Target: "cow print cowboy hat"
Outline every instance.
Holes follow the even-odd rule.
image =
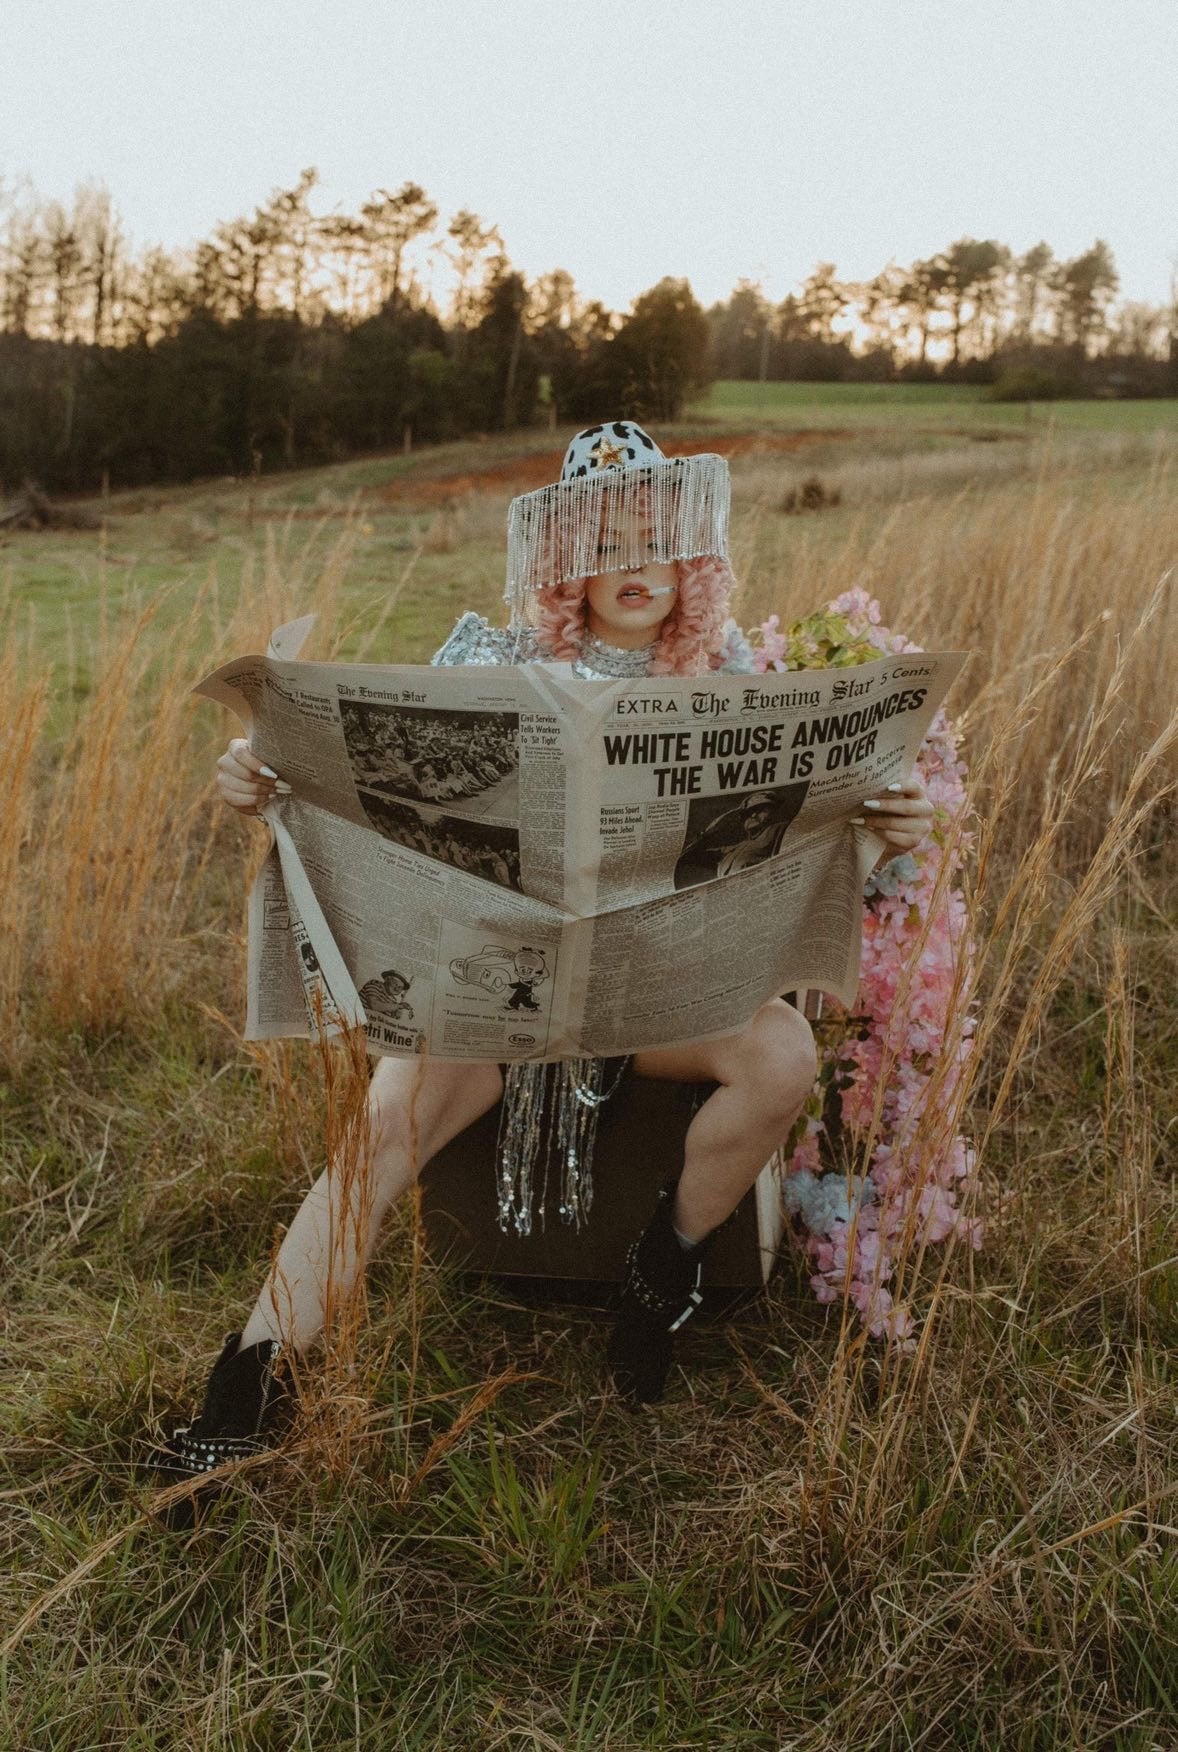
[[[570,441],[557,483],[512,499],[508,514],[508,556],[505,598],[512,606],[513,625],[523,618],[529,594],[542,586],[584,578],[602,570],[597,547],[603,527],[616,528],[618,544],[611,553],[609,570],[637,566],[650,557],[663,562],[709,555],[727,558],[730,481],[725,458],[711,452],[668,458],[641,426],[627,419],[583,429]],[[649,548],[641,524],[648,525]]]

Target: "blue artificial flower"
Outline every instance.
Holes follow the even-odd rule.
[[[810,1169],[801,1169],[786,1176],[782,1188],[783,1201],[788,1214],[801,1216],[803,1222],[812,1234],[831,1235],[836,1222],[849,1223],[856,1212],[876,1198],[876,1189],[869,1177],[857,1175],[847,1176],[837,1172],[816,1175]]]
[[[919,874],[919,868],[912,853],[906,852],[892,859],[868,877],[864,892],[867,898],[877,895],[892,897],[897,893],[901,884],[914,880]]]

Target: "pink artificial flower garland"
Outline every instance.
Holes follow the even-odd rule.
[[[847,1295],[870,1332],[913,1349],[914,1319],[890,1290],[898,1260],[954,1237],[981,1246],[981,1221],[961,1214],[960,1200],[975,1170],[975,1153],[961,1134],[938,1124],[937,1115],[955,1113],[961,1074],[971,1047],[972,1017],[960,1015],[961,993],[968,990],[974,954],[958,875],[967,839],[954,827],[965,807],[965,766],[949,721],[938,713],[916,763],[937,815],[934,832],[917,853],[896,858],[868,883],[858,998],[852,1013],[828,996],[820,1025],[820,1073],[814,1096],[800,1124],[783,1188],[785,1203],[802,1221],[817,1300],[830,1303]],[[918,651],[920,647],[883,627],[879,604],[858,587],[785,632],[774,615],[753,633],[759,670],[866,662],[878,654]],[[874,1137],[865,1178],[831,1165],[831,1119],[864,1149]]]

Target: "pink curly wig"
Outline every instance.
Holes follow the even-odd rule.
[[[718,668],[722,662],[723,631],[735,582],[728,560],[712,556],[676,561],[678,591],[674,609],[663,623],[649,672],[654,675],[699,675]],[[586,580],[576,580],[543,587],[536,592],[536,632],[540,644],[551,657],[567,661],[575,657],[587,630]]]

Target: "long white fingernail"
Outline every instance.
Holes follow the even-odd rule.
[[[281,780],[275,780],[275,788],[278,794],[283,795],[291,794],[292,788],[290,784]]]
[[[262,775],[272,780],[276,780],[279,775],[267,765],[263,765],[260,769]]]
[[[862,817],[857,817],[855,818],[851,818],[851,825],[865,825],[865,819]]]
[[[901,782],[892,782],[886,787],[889,792],[895,793],[899,793],[903,791],[903,786]]]
[[[882,805],[880,799],[865,799],[862,806],[866,809],[876,810],[880,809]]]

